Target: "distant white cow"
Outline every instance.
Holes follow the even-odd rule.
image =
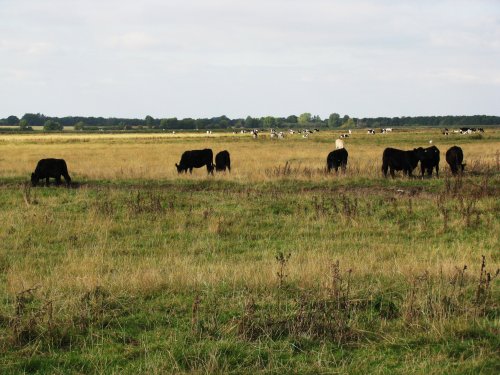
[[[352,134],[352,132],[350,128],[348,131],[348,134]]]
[[[341,139],[337,139],[335,142],[335,145],[336,149],[343,149],[344,147],[344,143]]]
[[[278,139],[283,139],[284,138],[284,134],[282,131],[278,133]]]
[[[367,134],[373,134],[374,135],[375,134],[375,130],[373,129],[368,129]]]

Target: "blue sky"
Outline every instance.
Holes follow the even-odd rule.
[[[328,0],[256,0],[250,1],[228,0],[108,0],[0,0],[0,117],[35,112],[56,116],[72,115],[118,117],[209,117],[223,115],[235,117],[274,115],[283,116],[308,112],[325,117],[334,112],[355,117],[478,114],[500,115],[500,1],[496,0],[399,0],[348,1]]]

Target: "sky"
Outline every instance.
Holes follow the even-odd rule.
[[[93,116],[143,118],[148,115],[158,118],[199,118],[225,115],[231,118],[297,115],[306,111],[326,119],[333,112],[353,117],[500,114],[500,0],[237,0],[0,0],[0,117],[30,113],[42,113],[49,116]]]

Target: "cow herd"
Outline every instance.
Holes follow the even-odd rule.
[[[394,172],[403,170],[403,174],[411,177],[413,171],[417,166],[420,161],[421,169],[421,176],[427,175],[432,176],[434,168],[437,176],[439,176],[440,151],[435,145],[428,148],[421,147],[406,151],[392,148],[386,148],[383,153],[382,162],[382,171],[385,177],[388,172],[394,177]],[[454,146],[446,151],[446,160],[453,175],[463,171],[465,166],[463,163],[463,151],[459,146]]]
[[[394,179],[396,171],[403,171],[404,175],[410,177],[420,161],[422,178],[425,174],[432,176],[433,170],[439,176],[440,151],[435,145],[428,148],[419,147],[412,150],[401,150],[393,148],[386,148],[383,153],[382,160],[382,171],[385,178],[389,172]],[[230,153],[226,150],[217,153],[213,163],[213,152],[210,148],[200,150],[190,150],[182,153],[180,162],[175,164],[178,173],[191,173],[194,168],[206,167],[207,173],[212,175],[214,170],[220,172],[231,171]],[[55,178],[57,186],[61,184],[61,177],[64,177],[66,184],[70,186],[71,180],[65,160],[49,158],[40,160],[31,176],[31,182],[33,186],[38,185],[39,181],[45,179],[46,185],[49,185],[49,178]],[[344,146],[342,141],[338,139],[336,143],[336,149],[327,155],[327,172],[340,169],[345,172],[347,167],[348,153]],[[464,171],[463,152],[459,146],[454,146],[446,151],[446,160],[453,175]]]
[[[207,173],[212,174],[214,170],[219,171],[231,170],[230,163],[230,153],[226,150],[222,151],[217,154],[215,158],[215,165],[213,162],[213,151],[210,149],[205,149],[201,150],[195,150],[185,151],[181,156],[179,164],[175,164],[178,173],[187,172],[188,170],[192,173],[193,168],[200,168],[206,166]]]
[[[462,127],[462,128],[454,130],[452,130],[452,133],[456,133],[464,135],[476,133],[484,133],[484,129],[482,128],[478,128]],[[445,128],[442,132],[443,135],[449,135],[450,132],[448,128]]]

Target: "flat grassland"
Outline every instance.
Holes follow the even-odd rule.
[[[334,147],[335,135],[331,132],[314,133],[307,139],[292,134],[282,140],[270,139],[268,134],[254,141],[249,134],[122,134],[0,135],[0,367],[3,373],[251,373],[499,373],[500,298],[498,268],[500,257],[500,129],[487,129],[485,134],[442,136],[438,129],[398,129],[394,133],[370,135],[358,130],[344,142],[349,156],[347,174],[324,173],[326,156]],[[440,177],[384,179],[381,175],[381,155],[385,146],[406,149],[429,146],[430,139],[441,151]],[[226,149],[231,153],[232,171],[208,177],[205,169],[195,170],[192,175],[178,175],[174,165],[184,150],[212,148],[214,153]],[[30,188],[27,182],[38,160],[47,157],[65,158],[73,181],[72,188],[42,187]],[[451,145],[462,146],[467,170],[463,176],[451,177],[444,154]]]

